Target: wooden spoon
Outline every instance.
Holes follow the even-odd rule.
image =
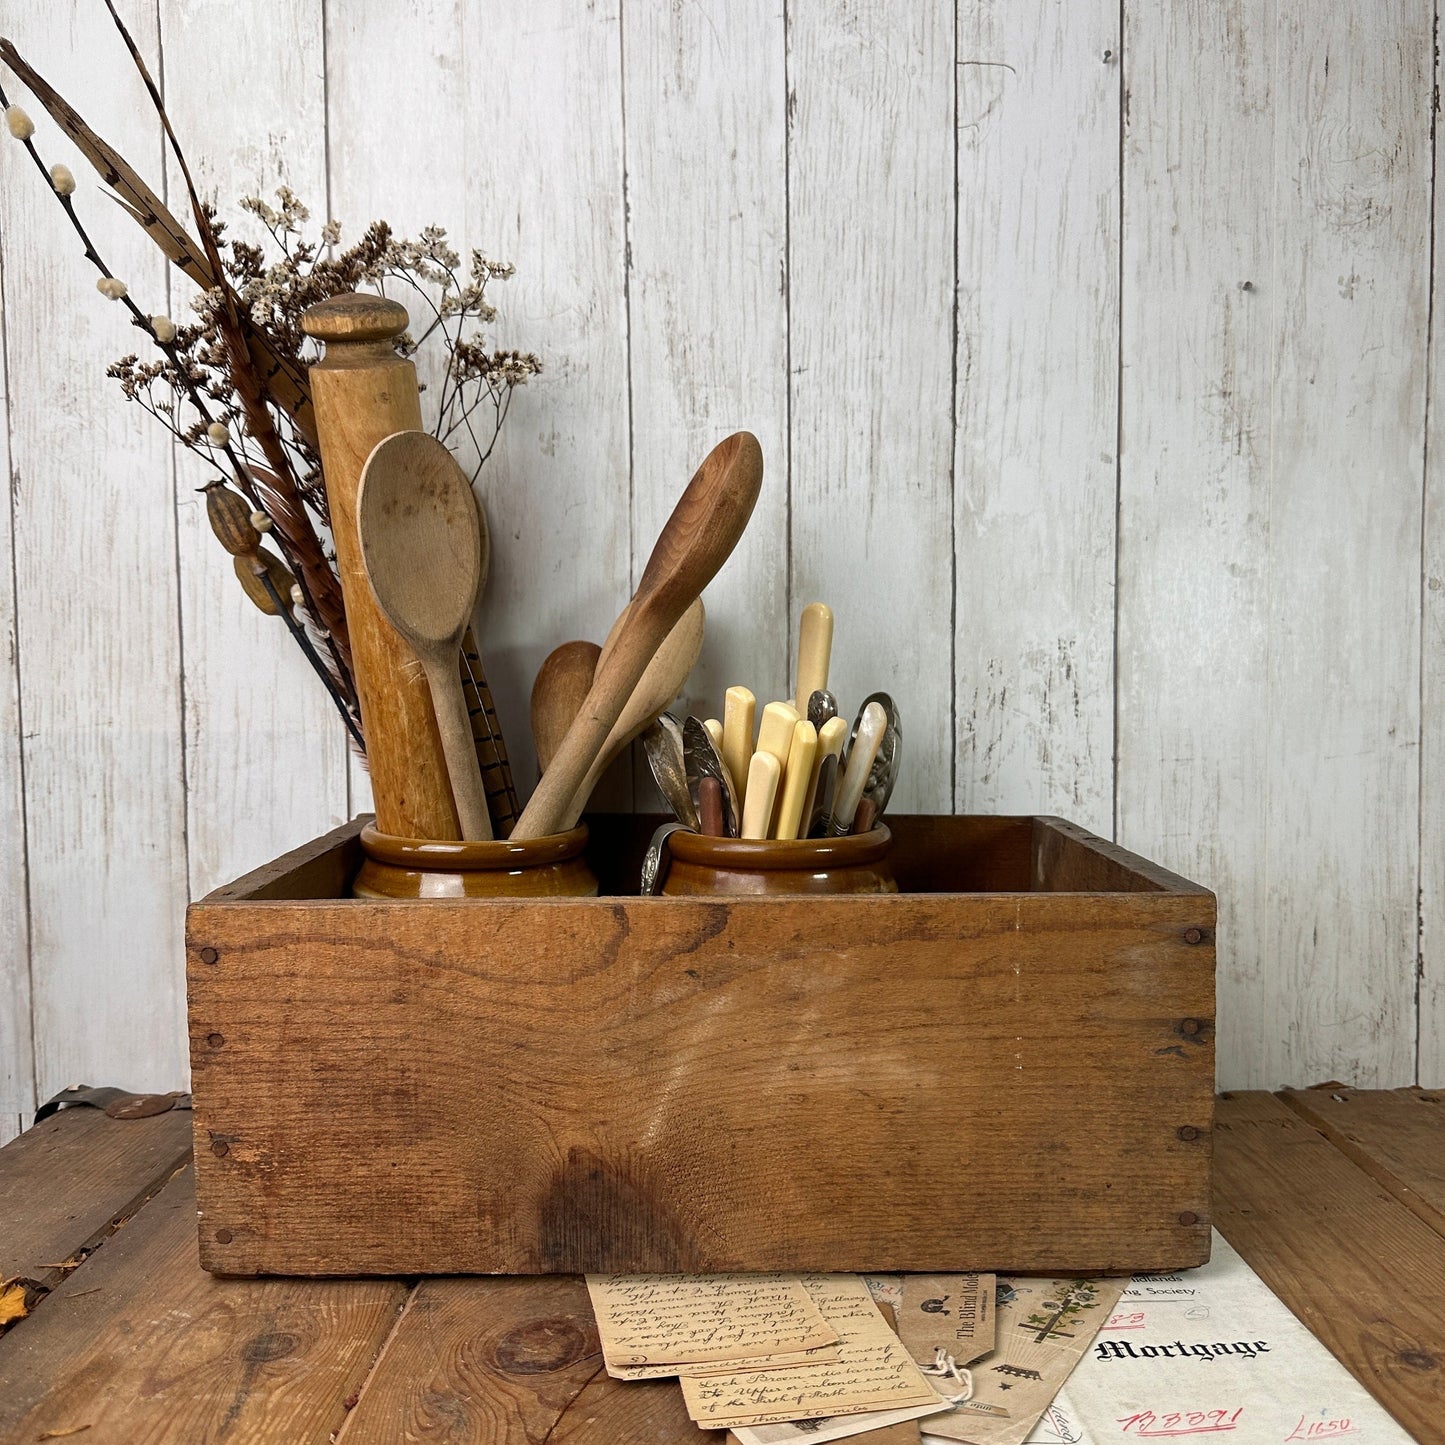
[[[591,687],[601,649],[598,645],[589,641],[579,640],[561,644],[548,655],[537,673],[531,693],[531,726],[536,750],[539,772],[545,772]]]
[[[511,836],[519,840],[552,834],[562,825],[573,799],[651,659],[679,618],[715,575],[735,547],[751,515],[761,487],[763,467],[760,445],[750,433],[739,431],[715,447],[692,478],[659,537],[610,652],[600,660],[591,690]]]
[[[468,478],[442,443],[423,431],[403,431],[387,437],[372,450],[363,470],[357,498],[357,524],[362,560],[378,605],[425,669],[463,840],[493,838],[459,672],[459,646],[471,620],[483,577],[483,543],[480,518]]]
[[[677,696],[700,655],[705,629],[705,609],[700,597],[689,606],[652,657],[574,795],[561,823],[564,830],[575,826],[602,774],[619,752],[637,738],[663,713]],[[614,638],[610,636],[603,648],[599,668],[604,664]],[[625,610],[613,633],[614,637],[629,614]]]

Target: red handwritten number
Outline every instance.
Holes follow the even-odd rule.
[[[1145,1410],[1129,1417],[1118,1417],[1123,1434],[1133,1433],[1140,1437],[1174,1437],[1233,1431],[1237,1426],[1242,1414],[1242,1406],[1231,1411],[1220,1409],[1205,1411],[1168,1411],[1161,1415],[1151,1410]]]
[[[1307,1422],[1305,1416],[1301,1415],[1299,1422],[1289,1436],[1285,1437],[1287,1442],[1299,1440],[1305,1441],[1337,1439],[1345,1435],[1354,1433],[1351,1419],[1347,1417]]]

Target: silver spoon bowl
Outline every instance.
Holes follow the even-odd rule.
[[[669,713],[663,713],[642,734],[644,752],[656,784],[680,824],[695,832],[701,831],[700,819],[688,785],[682,730],[676,718]]]
[[[687,791],[696,811],[701,781],[706,777],[717,778],[721,788],[724,835],[731,838],[738,837],[740,832],[741,808],[731,776],[701,720],[690,715],[683,725],[682,738]]]

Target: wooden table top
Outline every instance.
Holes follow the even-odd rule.
[[[202,1273],[197,1262],[189,1112],[118,1121],[90,1107],[63,1110],[0,1151],[0,1280],[30,1280],[31,1310],[0,1338],[0,1442],[30,1442],[83,1436],[84,1445],[226,1441],[359,1445],[413,1439],[461,1445],[547,1441],[549,1445],[723,1445],[724,1435],[693,1426],[672,1381],[622,1384],[604,1374],[584,1285],[576,1277],[224,1281]],[[1445,1092],[1322,1090],[1222,1095],[1217,1112],[1215,1223],[1236,1249],[1381,1403],[1421,1440],[1445,1440]]]

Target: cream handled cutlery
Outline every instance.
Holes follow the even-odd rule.
[[[879,702],[870,702],[863,708],[852,743],[849,748],[829,830],[832,836],[841,836],[849,833],[887,726],[887,714]]]
[[[800,623],[795,696],[795,708],[801,716],[807,717],[812,693],[827,688],[834,626],[832,610],[823,602],[815,602],[804,608]]]

